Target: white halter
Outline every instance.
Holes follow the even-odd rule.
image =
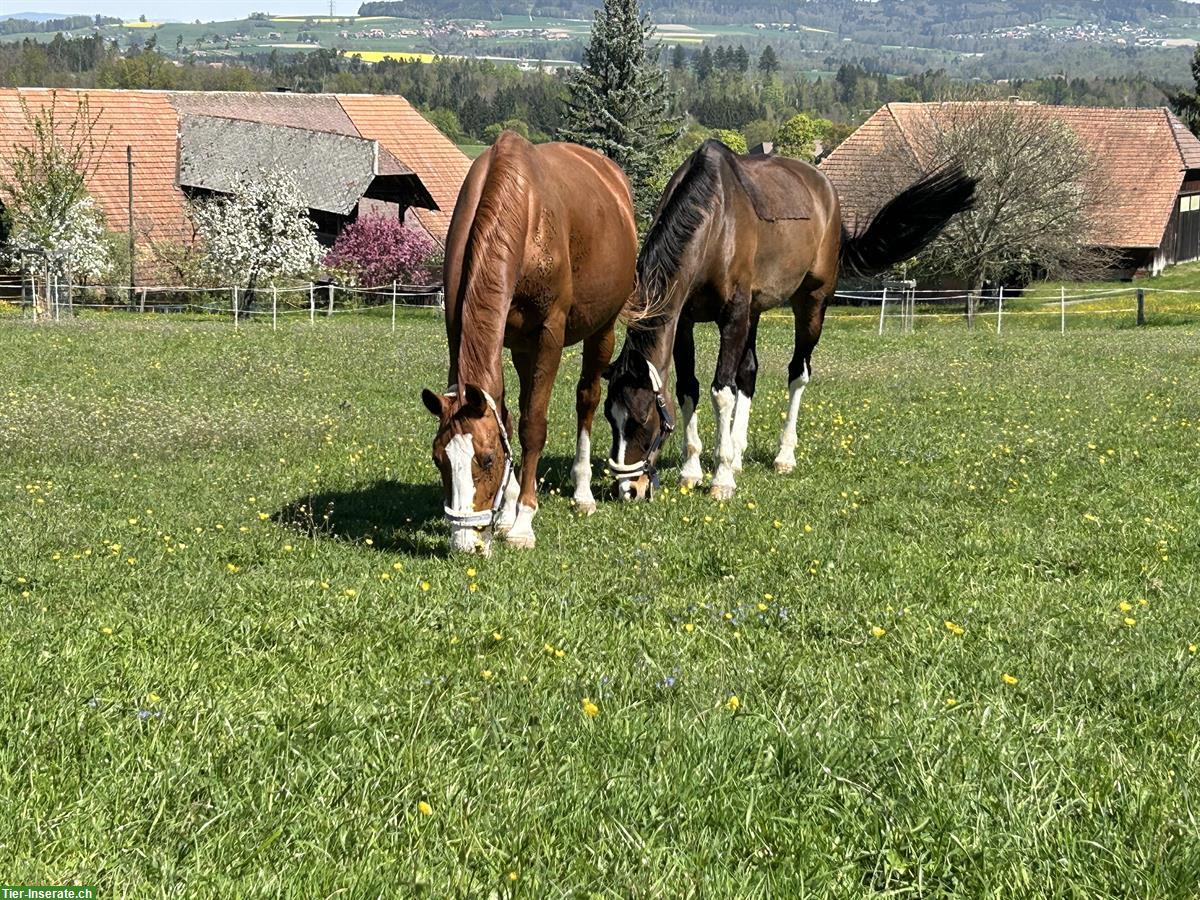
[[[456,510],[444,505],[444,512],[447,519],[453,526],[470,527],[479,530],[492,526],[503,504],[504,498],[513,471],[513,456],[507,431],[504,425],[496,403],[491,395],[483,391],[486,402],[496,420],[503,449],[505,454],[504,473],[490,509],[477,511],[470,507],[460,510]],[[444,397],[457,397],[457,390],[446,391]]]
[[[655,395],[656,406],[660,417],[661,426],[659,434],[654,444],[647,453],[647,458],[634,463],[619,462],[610,458],[607,462],[607,466],[611,473],[622,483],[646,472],[650,466],[648,457],[657,451],[664,438],[673,431],[674,423],[666,410],[665,400],[662,393],[663,380],[655,365],[647,360],[648,373],[651,387]]]

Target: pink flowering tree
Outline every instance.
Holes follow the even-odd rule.
[[[425,232],[405,226],[400,220],[380,215],[367,215],[355,221],[343,230],[323,261],[326,268],[343,274],[359,284],[370,286],[381,286],[395,281],[404,284],[429,284],[434,280],[437,267],[437,246]]]

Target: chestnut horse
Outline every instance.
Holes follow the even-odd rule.
[[[782,474],[795,469],[796,426],[802,393],[812,374],[811,357],[820,336],[827,303],[836,290],[841,265],[863,274],[879,273],[914,255],[934,239],[951,217],[973,204],[975,182],[955,167],[922,178],[885,205],[859,235],[844,231],[837,194],[825,175],[807,163],[775,156],[739,156],[719,141],[708,140],[676,171],[666,188],[637,262],[640,321],[630,328],[620,355],[604,376],[610,380],[605,412],[614,432],[610,463],[622,499],[648,496],[657,480],[654,468],[660,446],[675,424],[662,390],[673,355],[677,371],[677,393],[687,453],[680,473],[682,485],[695,486],[703,479],[700,457],[702,446],[696,416],[700,385],[695,373],[693,323],[715,321],[721,338],[711,393],[718,427],[711,494],[718,499],[731,498],[746,448],[750,408],[757,377],[756,333],[761,313],[786,303],[792,307],[796,341],[789,371],[790,402],[774,467]]]
[[[444,273],[449,361],[448,390],[442,395],[425,389],[422,400],[440,422],[433,443],[433,459],[441,474],[452,549],[490,551],[493,531],[505,535],[509,544],[530,549],[536,544],[532,523],[537,507],[537,466],[545,444],[551,391],[565,346],[583,342],[582,371],[576,390],[577,442],[573,470],[576,509],[587,515],[597,508],[591,490],[591,426],[601,393],[600,378],[613,353],[615,323],[633,294],[637,241],[630,187],[622,171],[604,156],[580,146],[563,143],[535,145],[507,131],[473,163],[459,195],[448,234]],[[509,347],[519,379],[521,464],[514,484],[510,413],[505,402],[502,348]]]

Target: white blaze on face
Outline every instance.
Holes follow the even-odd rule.
[[[451,508],[457,512],[473,511],[474,495],[475,491],[472,475],[472,463],[474,458],[473,437],[468,434],[458,434],[451,438],[447,445],[446,451],[451,471]]]
[[[618,464],[624,464],[626,449],[625,429],[628,415],[624,406],[619,402],[613,402],[612,413],[614,421],[614,430],[617,441],[617,448],[615,460]]]

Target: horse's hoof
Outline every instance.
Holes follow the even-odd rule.
[[[581,517],[588,517],[596,513],[597,509],[597,505],[594,500],[583,502],[576,501],[575,506],[576,514]]]
[[[505,538],[507,546],[521,550],[534,550],[536,543],[536,539],[533,534],[521,535],[516,535],[510,534]]]
[[[776,473],[780,475],[787,475],[793,473],[796,464],[784,462],[775,462],[774,467]]]
[[[680,486],[689,490],[693,489],[699,486],[703,478],[699,476],[683,476],[680,480]]]
[[[713,499],[723,501],[731,499],[734,495],[735,489],[735,485],[723,485],[713,484],[710,489],[710,495]]]

